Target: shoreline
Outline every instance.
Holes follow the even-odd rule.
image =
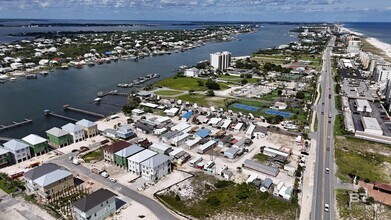
[[[391,44],[387,43],[381,41],[376,38],[367,36],[359,32],[354,31],[348,28],[342,26],[341,29],[342,32],[346,32],[350,34],[356,35],[360,37],[364,37],[368,43],[369,43],[375,47],[376,48],[380,50],[384,53],[384,56],[386,56],[390,58],[391,60]]]

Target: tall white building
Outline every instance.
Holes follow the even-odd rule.
[[[391,79],[391,66],[381,65],[377,65],[375,68],[373,76],[374,81],[377,82],[384,81],[390,79]]]
[[[219,52],[211,54],[210,55],[210,62],[212,66],[213,66],[215,70],[220,70],[224,71],[227,70],[231,63],[231,53],[227,51],[223,51],[225,52]]]

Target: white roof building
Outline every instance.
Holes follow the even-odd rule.
[[[367,112],[371,113],[372,111],[372,109],[369,102],[366,100],[360,99],[356,99],[357,109],[357,111],[362,112],[365,110]]]
[[[379,123],[376,118],[366,117],[362,117],[362,123],[364,128],[364,132],[375,135],[383,136],[383,132],[379,124]]]
[[[174,108],[169,109],[164,111],[165,112],[167,116],[171,116],[172,117],[176,115],[178,113],[179,109],[174,107]]]
[[[27,143],[32,145],[36,145],[47,142],[47,139],[46,139],[34,134],[31,134],[21,139],[23,140],[23,141]]]
[[[190,126],[190,124],[183,122],[180,123],[171,128],[171,130],[182,131],[183,131],[189,128]]]

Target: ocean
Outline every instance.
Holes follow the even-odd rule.
[[[349,23],[343,23],[345,27],[350,29],[350,30],[358,32],[363,34],[368,37],[375,38],[385,43],[391,44],[391,22],[353,22]]]

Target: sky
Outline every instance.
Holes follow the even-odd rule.
[[[0,0],[0,18],[22,18],[45,19],[78,19],[121,20],[170,20],[193,21],[292,21],[290,22],[303,21],[311,22],[318,21],[324,21],[333,22],[338,21],[367,22],[391,22],[391,0]]]

